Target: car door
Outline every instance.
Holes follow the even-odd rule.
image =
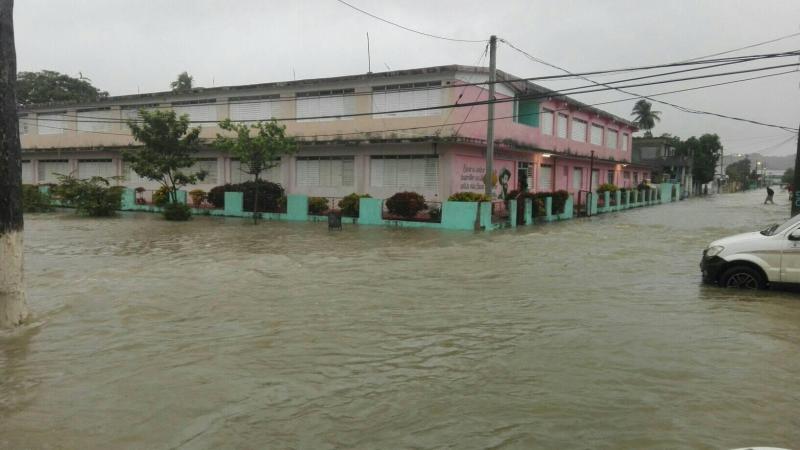
[[[783,248],[781,258],[781,277],[779,281],[789,283],[800,283],[800,227],[794,227],[785,234],[783,238]]]

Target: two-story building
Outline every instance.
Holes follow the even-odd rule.
[[[692,170],[692,159],[687,155],[679,155],[671,138],[663,137],[642,137],[633,139],[633,146],[632,161],[637,164],[652,166],[654,183],[669,182],[680,184],[682,195],[691,195],[694,190]]]
[[[430,200],[441,200],[458,191],[483,192],[488,105],[487,68],[452,65],[411,70],[249,85],[194,89],[186,93],[161,92],[111,97],[93,103],[35,105],[20,110],[20,128],[23,151],[23,183],[36,184],[55,182],[55,173],[70,173],[83,179],[94,175],[124,177],[123,185],[155,189],[157,184],[140,178],[122,159],[122,150],[139,145],[131,135],[126,121],[139,119],[139,109],[173,109],[180,114],[187,114],[194,126],[199,126],[204,145],[194,170],[206,170],[210,175],[197,188],[207,190],[220,184],[241,182],[249,178],[241,171],[239,161],[214,149],[211,143],[220,131],[216,123],[225,119],[247,122],[277,118],[300,143],[299,150],[265,174],[265,178],[283,185],[287,192],[339,198],[355,191],[383,199],[398,191],[415,190]],[[648,167],[631,163],[631,137],[636,128],[631,122],[503,72],[498,72],[495,114],[495,173],[510,190],[526,186],[533,191],[569,190],[573,194],[607,182],[629,187],[650,176]]]

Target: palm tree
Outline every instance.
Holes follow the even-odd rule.
[[[16,60],[13,21],[13,0],[0,0],[0,329],[21,324],[27,315],[23,278],[23,222],[22,211],[20,146],[16,98]]]
[[[635,122],[640,129],[645,130],[645,136],[652,137],[651,129],[655,127],[655,122],[660,121],[660,117],[661,112],[652,110],[652,104],[644,99],[639,99],[634,106],[631,115],[635,117]]]

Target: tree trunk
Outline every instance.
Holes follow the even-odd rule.
[[[258,205],[259,183],[259,174],[255,174],[255,186],[254,201],[253,212],[254,224],[257,224],[258,218],[259,217],[258,212]]]
[[[16,81],[16,61],[13,22],[13,0],[0,0],[0,328],[8,328],[19,324],[28,316],[23,283],[23,222],[22,211],[20,146],[15,87]]]

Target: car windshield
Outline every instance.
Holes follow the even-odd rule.
[[[796,216],[791,218],[782,224],[781,225],[775,224],[761,231],[761,234],[767,236],[771,236],[779,234],[794,225],[799,221],[800,221],[800,217]]]

